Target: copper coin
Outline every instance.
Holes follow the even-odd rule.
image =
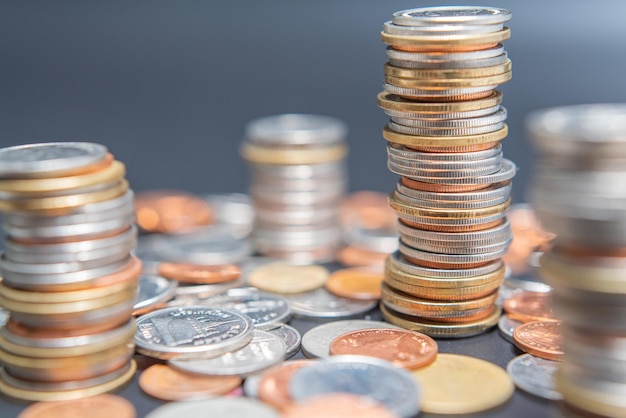
[[[241,276],[241,270],[238,266],[230,264],[212,265],[204,265],[187,263],[169,262],[164,262],[159,264],[158,273],[162,276],[169,279],[176,280],[182,283],[203,284],[216,284],[235,280]]]
[[[562,360],[563,356],[563,346],[562,325],[561,321],[533,321],[521,325],[515,329],[513,336],[515,345],[522,350],[535,356],[551,360]]]
[[[388,256],[388,253],[382,253],[370,251],[354,246],[349,245],[342,248],[337,254],[336,258],[342,265],[356,267],[363,266],[384,268],[385,261]]]
[[[497,220],[481,224],[471,225],[435,225],[425,224],[404,220],[400,220],[400,222],[409,226],[419,229],[436,232],[470,232],[483,230],[495,227],[501,224],[503,220],[499,219]]]
[[[262,374],[258,386],[258,398],[273,407],[279,410],[284,410],[294,402],[289,392],[289,386],[291,377],[300,369],[315,363],[317,360],[292,360],[283,363],[268,370]]]
[[[18,418],[68,418],[79,417],[102,418],[136,418],[136,413],[135,408],[131,402],[120,396],[109,394],[101,394],[99,395],[75,400],[63,401],[38,402],[31,405],[22,411]]]
[[[446,45],[439,44],[431,45],[391,45],[392,49],[409,52],[469,52],[493,48],[497,46],[497,43],[491,43],[487,44],[468,44],[464,45],[462,44],[454,45],[456,44]]]
[[[340,208],[340,218],[343,225],[357,225],[362,228],[371,229],[382,229],[388,227],[395,227],[396,221],[396,215],[389,207],[387,199],[387,194],[374,191],[360,191],[354,192],[347,196],[341,201]]]
[[[182,372],[162,364],[154,364],[142,372],[139,378],[138,382],[141,389],[148,394],[159,399],[171,401],[176,401],[199,400],[224,395],[232,391],[242,384],[242,379],[237,376],[219,376],[195,375]]]
[[[434,183],[421,182],[402,176],[401,179],[402,184],[407,187],[416,190],[434,192],[461,192],[474,191],[488,188],[491,184],[469,184],[449,185]]]
[[[504,300],[502,306],[504,310],[510,318],[524,323],[533,321],[542,320],[556,319],[551,307],[551,294],[548,292],[536,292],[522,291]]]
[[[212,209],[206,201],[184,191],[174,191],[162,190],[145,192],[137,194],[135,198],[136,221],[138,226],[143,230],[149,232],[174,234],[188,232],[199,227],[210,225],[214,222],[214,214]]]
[[[325,284],[327,290],[337,296],[351,299],[364,300],[375,300],[380,299],[381,293],[381,284],[384,278],[384,273],[362,268],[347,268],[333,272],[328,278]]]
[[[312,397],[300,402],[290,405],[281,416],[283,418],[343,418],[348,417],[371,418],[396,418],[396,415],[370,398],[353,394],[343,393],[330,393]]]
[[[364,329],[346,333],[335,338],[330,344],[329,353],[333,355],[362,355],[380,358],[391,362],[401,367],[413,370],[428,365],[435,360],[438,350],[438,345],[432,338],[418,332],[400,329]]]

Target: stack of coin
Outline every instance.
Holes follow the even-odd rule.
[[[511,240],[511,230],[504,214],[510,204],[511,181],[516,171],[515,165],[503,157],[500,141],[507,136],[506,109],[500,105],[502,97],[495,87],[511,79],[511,63],[500,42],[509,38],[511,32],[503,24],[510,19],[510,11],[499,8],[468,6],[441,6],[405,10],[394,13],[392,20],[384,23],[381,40],[388,45],[384,89],[378,96],[378,104],[391,118],[382,135],[388,142],[388,169],[402,177],[388,199],[398,217],[400,237],[399,252],[388,258],[381,307],[386,320],[434,336],[457,337],[475,335],[496,324],[500,313],[495,303],[505,273],[502,260]]]
[[[284,114],[252,120],[246,127],[246,141],[242,144],[241,153],[250,166],[252,178],[250,192],[255,210],[255,222],[253,237],[260,253],[266,255],[301,263],[327,261],[332,260],[341,242],[338,207],[347,185],[347,174],[344,161],[348,149],[344,139],[348,130],[342,121],[325,116],[302,114]]]
[[[3,213],[3,228],[6,235],[0,266],[3,279],[0,283],[0,305],[11,313],[7,323],[0,328],[0,359],[4,366],[0,373],[0,391],[13,397],[31,400],[55,400],[85,397],[114,389],[132,378],[136,367],[133,361],[135,323],[132,315],[142,263],[130,255],[135,246],[137,233],[134,223],[133,194],[124,178],[126,168],[100,144],[67,142],[24,145],[0,149],[0,209]]]
[[[546,229],[557,234],[552,249],[544,253],[540,260],[540,273],[553,288],[552,299],[554,311],[563,321],[564,361],[556,377],[557,389],[563,394],[565,405],[563,414],[569,416],[569,411],[577,410],[580,416],[623,416],[626,409],[626,360],[624,356],[626,340],[626,260],[624,250],[626,246],[626,189],[623,182],[626,177],[626,104],[597,104],[559,107],[537,111],[528,118],[527,125],[539,155],[531,192],[531,198],[539,220]]]

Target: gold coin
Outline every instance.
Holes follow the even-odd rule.
[[[421,332],[432,337],[451,338],[459,338],[477,335],[484,332],[497,324],[501,314],[501,309],[496,307],[493,313],[487,317],[473,322],[461,323],[443,323],[434,321],[430,321],[426,319],[400,313],[388,308],[381,302],[379,306],[385,320],[393,324],[404,328]]]
[[[113,199],[126,193],[129,187],[127,180],[122,180],[111,188],[100,191],[74,195],[60,196],[14,200],[0,200],[0,211],[41,211],[50,214],[61,214],[65,213],[70,209],[89,204]]]
[[[393,110],[402,112],[435,114],[463,112],[466,111],[479,110],[492,107],[498,105],[502,102],[502,93],[494,89],[488,97],[476,100],[457,102],[434,103],[424,102],[418,102],[406,100],[397,95],[383,91],[377,95],[377,100],[378,106],[384,109]]]
[[[442,51],[452,49],[456,46],[485,46],[502,42],[510,38],[510,28],[504,27],[502,31],[478,34],[462,35],[426,36],[409,36],[395,35],[381,32],[381,38],[383,42],[394,47],[399,46],[412,46],[420,48],[420,50],[435,50]]]
[[[337,296],[350,299],[363,300],[376,300],[380,299],[381,285],[383,278],[383,273],[363,268],[345,268],[333,272],[328,278],[325,284],[327,290]]]
[[[278,293],[300,293],[314,290],[324,286],[329,275],[329,271],[325,267],[318,265],[298,265],[280,262],[269,264],[259,267],[251,272],[248,277],[248,284],[256,287],[262,290]]]
[[[114,161],[109,166],[97,171],[79,175],[53,178],[35,179],[22,179],[0,180],[0,190],[5,192],[28,193],[41,193],[74,189],[103,183],[107,183],[119,180],[125,175],[125,165],[119,161]]]
[[[472,357],[454,354],[438,354],[435,361],[422,369],[410,371],[422,389],[421,411],[428,413],[441,414],[466,414],[479,412],[495,407],[504,403],[513,395],[515,386],[512,380],[504,369],[487,361]]]
[[[420,136],[403,134],[393,131],[387,125],[383,131],[383,138],[390,142],[402,145],[411,146],[439,146],[444,147],[464,145],[473,145],[494,142],[504,139],[508,133],[508,127],[505,123],[503,127],[496,131],[484,134],[460,136],[434,137],[432,136]]]
[[[423,90],[436,90],[458,88],[466,88],[488,86],[493,86],[505,83],[512,78],[512,71],[505,72],[507,73],[490,76],[471,78],[439,79],[425,78],[404,78],[387,75],[384,76],[384,81],[389,84],[397,87],[412,88]]]
[[[385,75],[402,78],[437,79],[460,79],[484,77],[499,75],[511,71],[512,65],[511,60],[509,58],[504,64],[488,67],[452,69],[420,69],[406,68],[394,66],[388,63],[384,63],[384,71]]]
[[[81,389],[61,391],[44,391],[26,390],[10,386],[0,378],[0,392],[14,398],[30,401],[53,401],[70,400],[84,398],[95,395],[112,391],[122,386],[132,379],[137,369],[136,361],[130,359],[130,366],[126,372],[120,376],[103,384]]]
[[[245,160],[255,163],[268,164],[288,165],[311,164],[318,164],[340,160],[347,155],[348,149],[346,145],[340,144],[324,147],[300,147],[291,149],[266,147],[256,145],[246,142],[240,147],[240,153]]]
[[[419,298],[444,301],[465,301],[482,297],[494,292],[504,281],[503,277],[484,284],[471,286],[460,286],[451,288],[420,286],[399,281],[386,274],[384,281],[388,286],[394,289]]]
[[[509,208],[511,201],[510,197],[507,201],[497,205],[478,209],[455,210],[447,209],[430,209],[422,208],[405,204],[397,200],[395,191],[390,195],[389,202],[390,206],[394,211],[411,216],[426,218],[451,219],[457,219],[478,218],[497,214],[505,212]]]

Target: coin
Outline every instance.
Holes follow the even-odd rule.
[[[412,372],[413,377],[420,385],[423,391],[423,397],[421,403],[421,408],[424,412],[438,414],[466,414],[480,412],[497,406],[504,403],[514,394],[515,384],[504,370],[492,363],[476,358],[454,354],[438,354],[436,360],[430,365]]]
[[[320,265],[296,265],[282,262],[279,262],[258,267],[248,275],[248,283],[262,290],[279,293],[300,293],[310,291],[319,288],[324,285],[328,277],[329,273],[327,269]]]
[[[213,376],[195,375],[181,372],[166,365],[158,364],[154,364],[142,372],[139,377],[138,384],[143,391],[156,398],[170,401],[197,400],[209,398],[226,394],[241,385],[242,379],[236,376]]]
[[[384,359],[406,369],[415,369],[426,366],[435,360],[438,348],[437,343],[430,337],[413,331],[393,329],[377,329],[373,328],[354,331],[343,334],[335,338],[330,344],[329,351],[331,355],[364,355]]]
[[[379,329],[384,328],[397,329],[398,327],[387,322],[357,319],[352,320],[341,320],[319,325],[308,330],[302,337],[302,351],[305,356],[309,358],[326,358],[330,356],[330,345],[335,338],[348,332],[365,329]]]
[[[394,366],[389,362],[371,357],[347,355],[330,358],[300,369],[293,375],[290,385],[290,394],[295,400],[299,401],[328,392],[343,392],[366,396],[385,406],[398,416],[406,418],[412,417],[419,412],[421,389],[409,373],[405,370]]]
[[[164,277],[186,283],[201,284],[211,284],[234,280],[240,276],[241,272],[238,266],[228,264],[224,265],[205,265],[186,263],[165,262],[160,264],[158,268],[159,274]]]
[[[363,301],[339,297],[332,294],[324,288],[319,288],[313,291],[294,294],[284,295],[292,309],[294,316],[318,320],[335,320],[341,318],[350,318],[359,316],[373,309],[376,305],[376,301]]]
[[[449,6],[434,6],[410,9],[398,11],[393,13],[393,22],[398,25],[411,26],[419,26],[437,24],[444,24],[448,25],[465,24],[487,25],[503,23],[511,19],[511,12],[505,9],[493,7],[473,6]]]
[[[244,417],[267,418],[279,418],[278,412],[272,408],[257,400],[242,397],[238,398],[232,398],[223,397],[213,399],[188,402],[171,402],[158,407],[147,414],[145,418],[179,418],[182,416],[192,417],[206,415],[207,411],[211,411],[211,413],[222,418],[237,418]]]
[[[559,366],[559,362],[543,359],[529,354],[525,354],[512,359],[507,365],[507,371],[515,383],[517,387],[527,392],[545,399],[554,400],[560,400],[564,397],[555,389],[555,374]]]
[[[515,343],[513,337],[515,329],[523,323],[510,318],[507,314],[503,314],[498,323],[498,328],[503,338],[513,344]]]
[[[503,301],[502,305],[504,310],[510,318],[522,322],[527,322],[539,320],[556,319],[551,308],[551,294],[544,292],[531,292],[525,291],[517,293],[511,297]]]
[[[134,315],[143,314],[155,309],[174,297],[178,283],[177,281],[171,280],[155,275],[142,274],[139,279],[139,284],[137,298],[134,307]]]
[[[289,392],[289,387],[290,381],[295,372],[303,367],[307,367],[313,364],[314,360],[295,360],[293,361],[288,361],[267,370],[263,372],[258,383],[258,398],[264,402],[277,409],[283,411],[291,405],[293,401]]]
[[[80,399],[63,401],[48,402],[39,402],[29,406],[21,412],[18,418],[51,418],[77,416],[89,416],[95,418],[107,418],[113,415],[119,418],[136,418],[136,413],[135,408],[131,402],[120,396],[109,394],[101,394]]]
[[[297,354],[300,349],[301,343],[302,338],[300,332],[295,328],[289,325],[285,324],[280,324],[280,326],[273,328],[267,330],[267,332],[276,336],[282,340],[285,343],[286,347],[285,359],[288,359],[292,357]]]
[[[211,224],[215,221],[215,216],[211,207],[206,201],[190,193],[177,190],[153,190],[140,193],[135,197],[136,220],[139,227],[144,231],[170,234],[183,233]]]
[[[560,321],[533,321],[521,325],[514,330],[514,342],[517,347],[526,352],[533,355],[550,360],[562,360],[563,356],[563,346],[562,325]]]
[[[381,273],[361,268],[350,268],[337,270],[330,274],[325,284],[327,290],[332,293],[338,296],[352,299],[363,300],[378,300],[380,297],[380,287],[384,277]]]
[[[392,418],[396,416],[388,408],[381,405],[367,397],[341,393],[336,393],[332,394],[322,394],[288,406],[282,416],[286,418],[307,418],[305,417],[313,418],[321,416],[329,418],[342,418],[348,416],[358,416],[364,418]]]

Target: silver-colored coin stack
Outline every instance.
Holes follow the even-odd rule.
[[[385,22],[381,36],[387,47],[388,61],[385,65],[384,91],[378,95],[378,104],[391,118],[382,135],[388,142],[388,169],[401,177],[396,189],[390,196],[390,204],[399,217],[400,243],[398,253],[388,259],[381,307],[387,320],[435,336],[458,337],[474,335],[496,324],[499,313],[494,301],[505,274],[501,260],[511,242],[511,229],[504,215],[510,204],[511,181],[516,171],[515,165],[503,157],[500,141],[507,136],[506,109],[500,105],[502,96],[495,88],[511,79],[511,63],[501,43],[510,37],[510,31],[504,24],[512,17],[508,10],[490,7],[462,6],[440,6],[419,8],[395,12],[391,21]]]
[[[11,313],[8,321],[0,329],[0,359],[4,366],[0,373],[0,391],[13,397],[29,400],[55,400],[79,398],[113,390],[131,379],[136,368],[133,360],[135,323],[132,315],[142,263],[130,255],[135,246],[137,233],[134,223],[133,194],[124,178],[125,168],[100,144],[71,142],[24,145],[0,149],[0,209],[3,213],[4,251],[1,261],[0,305]]]
[[[554,311],[563,320],[565,361],[557,374],[556,384],[565,401],[562,411],[563,416],[623,416],[626,409],[626,283],[626,186],[626,104],[595,104],[552,108],[533,113],[527,120],[527,126],[540,157],[536,167],[531,199],[539,220],[546,229],[556,234],[554,246],[540,258],[540,273],[553,288],[552,298]]]
[[[265,255],[301,263],[319,262],[332,260],[341,242],[339,223],[339,205],[347,186],[347,172],[344,161],[348,150],[344,139],[348,130],[343,122],[332,117],[302,114],[285,114],[252,120],[246,127],[246,139],[241,148],[242,157],[249,163],[251,171],[251,183],[250,192],[255,209],[255,222],[253,237],[259,252]]]

